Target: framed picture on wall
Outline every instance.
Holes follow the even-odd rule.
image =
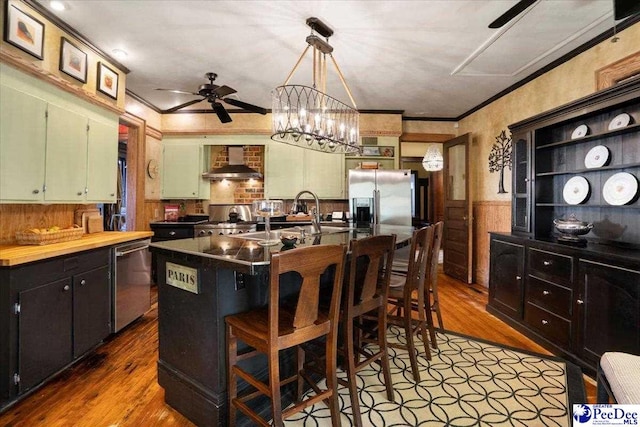
[[[43,59],[44,32],[45,28],[44,24],[16,7],[7,1],[6,19],[5,26],[4,40],[9,43],[39,59]]]
[[[61,37],[60,60],[59,69],[66,74],[86,84],[87,76],[87,54],[85,53],[67,39],[65,37]]]
[[[98,80],[97,85],[97,89],[101,92],[109,96],[114,99],[117,99],[118,85],[118,74],[113,70],[101,62],[98,62],[98,71],[97,76]]]

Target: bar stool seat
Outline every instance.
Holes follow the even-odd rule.
[[[640,404],[640,355],[636,355],[620,352],[606,352],[601,357],[597,375],[597,403],[609,403],[610,398],[614,403],[623,404]]]
[[[346,248],[341,245],[318,245],[275,254],[271,257],[269,281],[269,306],[226,317],[228,395],[229,399],[229,426],[236,426],[236,410],[241,410],[257,425],[267,426],[272,425],[250,407],[248,402],[263,394],[270,399],[274,426],[283,426],[284,419],[322,400],[329,405],[333,426],[340,426],[340,416],[338,408],[336,362],[337,358],[337,338],[339,307],[342,288],[344,263]],[[301,389],[298,387],[298,398],[293,406],[282,410],[281,387],[295,381],[300,385],[300,370],[304,364],[304,353],[298,349],[294,374],[281,380],[280,363],[280,351],[291,348],[325,336],[325,372],[327,386],[325,390],[316,389],[316,394],[301,401]],[[269,376],[268,383],[261,381],[237,363],[261,354],[267,355]],[[284,303],[280,297],[281,277],[286,274],[289,281],[297,276],[301,281],[297,297]],[[325,312],[319,305],[321,277],[330,277],[331,273],[331,304]],[[246,382],[256,391],[249,391],[238,397],[238,376]],[[254,349],[238,355],[238,339]]]

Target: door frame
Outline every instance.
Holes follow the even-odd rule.
[[[145,206],[144,201],[145,196],[144,185],[145,187],[144,167],[146,148],[146,123],[143,119],[126,112],[119,117],[119,122],[129,128],[127,146],[127,180],[126,184],[127,192],[127,210],[125,227],[127,231],[146,230],[144,210]]]

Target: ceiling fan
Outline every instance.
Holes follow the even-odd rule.
[[[494,29],[500,28],[510,21],[525,10],[530,6],[538,0],[521,0],[491,23],[488,27]]]
[[[189,101],[166,110],[162,113],[171,113],[202,101],[206,99],[211,104],[212,108],[222,123],[227,123],[232,121],[230,116],[222,104],[217,101],[222,101],[228,104],[250,111],[264,115],[268,112],[266,109],[232,98],[224,98],[227,96],[236,93],[236,90],[225,85],[220,86],[213,83],[217,77],[216,73],[209,72],[205,74],[205,78],[209,79],[209,83],[201,84],[197,92],[192,92],[179,90],[158,88],[155,90],[167,91],[176,93],[200,96],[202,98]]]

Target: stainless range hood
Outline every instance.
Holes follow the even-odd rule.
[[[203,174],[202,177],[206,179],[215,180],[221,180],[226,179],[233,180],[256,179],[262,179],[262,174],[244,164],[244,150],[242,146],[229,146],[228,149],[229,164]]]

